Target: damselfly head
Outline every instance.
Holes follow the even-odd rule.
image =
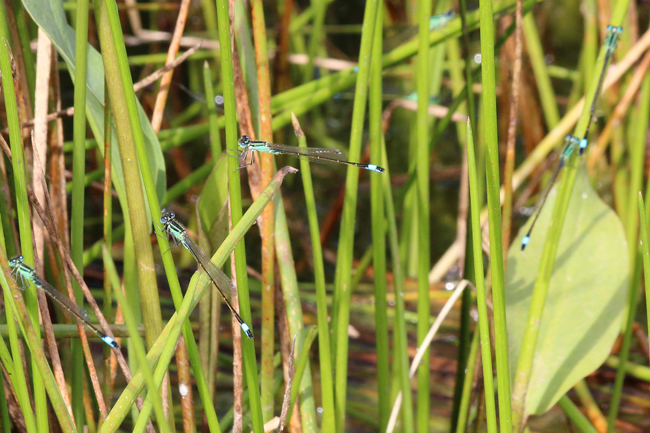
[[[18,256],[13,258],[9,260],[9,262],[10,266],[15,267],[17,266],[24,261],[24,257],[21,255]]]
[[[170,212],[164,215],[160,218],[160,222],[163,224],[167,224],[173,220],[175,219],[175,214],[172,212]]]
[[[243,149],[247,148],[250,144],[250,138],[246,135],[242,135],[238,143],[239,147]]]

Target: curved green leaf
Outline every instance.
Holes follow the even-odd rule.
[[[616,214],[599,198],[591,186],[583,164],[578,174],[564,225],[541,324],[537,349],[526,400],[526,414],[542,414],[555,404],[575,383],[592,372],[604,362],[620,330],[626,301],[629,273],[629,261],[627,243],[622,225]],[[506,302],[511,367],[517,365],[531,297],[544,244],[544,237],[550,225],[557,192],[553,188],[539,218],[530,244],[524,252],[520,250],[521,241],[531,221],[522,228],[508,255],[506,283]]]
[[[29,0],[23,0],[23,5],[37,25],[46,33],[65,61],[73,81],[75,68],[75,30],[67,24],[62,2],[54,0],[49,1]],[[97,142],[103,142],[104,124],[104,74],[102,57],[94,47],[88,45],[87,99],[86,100],[87,118]],[[147,152],[158,199],[162,201],[166,188],[165,162],[158,139],[152,128],[149,120],[138,101],[140,123],[146,142]],[[114,131],[112,149],[113,183],[123,205],[125,197],[123,174],[115,132]],[[97,146],[100,151],[104,151],[103,146]]]

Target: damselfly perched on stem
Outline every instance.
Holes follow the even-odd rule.
[[[307,148],[277,144],[261,141],[250,140],[248,136],[245,135],[240,138],[238,145],[241,150],[239,153],[240,159],[244,161],[244,165],[239,166],[240,169],[250,166],[254,163],[254,151],[263,152],[276,155],[281,154],[288,155],[307,160],[311,162],[342,164],[350,165],[376,172],[383,173],[385,169],[374,164],[365,164],[348,161],[343,153],[337,149],[317,148]],[[248,157],[249,161],[245,162]]]
[[[226,295],[234,296],[238,293],[230,280],[211,260],[188,235],[184,227],[177,221],[174,213],[170,212],[161,217],[160,222],[163,225],[162,230],[175,241],[179,243],[188,250],[204,270],[221,295],[224,301],[248,338],[252,339],[254,335],[250,327],[241,317],[231,304]]]
[[[94,325],[90,323],[88,313],[47,282],[38,276],[35,270],[25,264],[23,256],[18,256],[8,261],[12,269],[12,273],[18,278],[31,281],[36,287],[42,290],[61,306],[66,313],[75,317],[86,326],[87,326],[107,344],[114,349],[120,349],[119,344],[111,337],[100,330]]]
[[[606,49],[604,63],[600,74],[598,84],[590,108],[590,118],[593,120],[597,102],[600,94],[605,75],[620,36],[623,30],[620,26],[616,27],[608,25],[604,42]],[[590,128],[592,122],[589,122],[584,137],[580,143],[580,154],[583,154],[587,145],[587,140]]]
[[[530,242],[530,237],[551,189],[553,186],[561,170],[574,151],[576,147],[582,145],[582,140],[579,141],[576,137],[569,135],[565,136],[565,145],[561,153],[559,162],[556,168],[548,182],[546,187],[542,194],[539,196],[534,208],[534,213],[535,213],[533,221],[526,235],[522,240],[521,248],[522,252]]]

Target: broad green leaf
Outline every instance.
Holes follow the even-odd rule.
[[[526,414],[542,414],[554,405],[573,385],[596,369],[605,361],[620,330],[626,301],[629,273],[628,249],[622,225],[616,214],[599,198],[591,186],[583,164],[579,170],[562,232],[540,329],[535,358],[526,400]],[[506,302],[511,372],[515,372],[527,319],[531,296],[538,270],[546,233],[550,224],[557,193],[553,188],[542,211],[526,251],[520,251],[521,240],[532,220],[523,227],[508,254],[506,282]]]
[[[45,1],[33,0],[23,0],[23,5],[37,25],[44,30],[66,63],[73,81],[75,68],[75,30],[67,24],[62,2],[54,0]],[[88,45],[88,56],[87,95],[86,102],[87,118],[97,142],[103,142],[104,124],[104,74],[102,57],[93,46]],[[138,102],[141,127],[143,131],[150,165],[158,199],[162,200],[166,187],[165,163],[158,139],[152,128],[149,120]],[[121,202],[125,205],[125,194],[122,168],[115,131],[113,131],[112,153],[113,175],[113,182]],[[98,146],[99,151],[103,152],[103,146]]]

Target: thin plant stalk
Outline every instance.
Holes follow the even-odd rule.
[[[481,357],[483,368],[485,406],[488,432],[497,432],[497,422],[494,392],[493,375],[489,316],[487,304],[487,292],[485,286],[480,218],[480,208],[478,179],[472,128],[468,119],[467,128],[467,157],[470,195],[472,242],[473,253],[474,273],[476,281],[477,303],[479,314],[479,329],[481,348]]]
[[[430,75],[429,64],[429,23],[432,5],[431,0],[419,0],[417,8],[419,29],[418,38],[418,51],[416,65],[416,90],[418,97],[416,117],[416,142],[413,157],[416,162],[416,197],[417,221],[414,233],[417,233],[417,272],[418,290],[417,313],[418,317],[417,330],[417,346],[421,345],[429,330],[430,306],[429,297],[430,243],[430,203],[429,170],[429,119],[428,112]],[[424,433],[429,431],[430,379],[430,352],[428,347],[422,358],[417,375],[417,432]]]
[[[385,431],[387,426],[390,413],[390,390],[391,386],[388,320],[387,288],[386,279],[386,227],[383,192],[383,180],[381,176],[371,175],[370,179],[371,187],[371,220],[374,279],[375,333],[377,360],[377,384],[379,423],[380,431]],[[381,161],[383,136],[382,125],[382,65],[376,62],[371,65],[369,104],[370,145],[370,161]],[[383,9],[379,8],[377,12],[375,31],[375,35],[372,48],[374,58],[381,56],[383,32]]]
[[[564,412],[567,416],[581,432],[586,433],[594,433],[599,432],[589,421],[584,415],[578,407],[573,403],[569,397],[565,395],[566,396],[561,397],[557,404]]]
[[[396,217],[391,188],[389,168],[384,139],[382,135],[382,164],[386,171],[382,180],[389,242],[389,246],[391,254],[394,281],[395,309],[393,356],[399,372],[399,387],[402,392],[403,403],[401,408],[402,412],[403,428],[405,433],[412,433],[414,429],[414,420],[411,390],[411,383],[409,375],[409,363],[408,340],[406,325],[404,295],[405,280],[399,253],[399,244]]]
[[[305,70],[305,74],[304,79],[306,83],[312,81],[314,72],[314,60],[319,50],[322,46],[323,32],[323,27],[325,19],[325,15],[329,1],[327,0],[312,0],[311,5],[315,12],[312,22],[312,27],[309,44],[308,53],[309,58]]]
[[[136,114],[137,127],[133,127],[130,117],[127,91],[133,92],[130,71],[121,71],[119,58],[123,55],[126,61],[126,55],[123,43],[121,51],[116,36],[122,37],[120,25],[110,13],[114,4],[109,5],[104,1],[98,1],[94,3],[102,54],[104,61],[108,93],[112,104],[127,196],[128,214],[132,229],[133,243],[137,260],[137,271],[147,343],[151,344],[162,330],[162,323],[156,277],[150,269],[154,269],[153,253],[149,234],[151,230],[145,205],[146,201],[142,186],[142,180],[135,141],[140,140],[144,141],[139,125],[139,118]]]
[[[238,139],[233,70],[232,61],[231,33],[227,0],[216,0],[218,23],[219,39],[221,46],[221,63],[225,116],[225,129],[226,141],[228,149],[237,150]],[[253,432],[258,433],[264,432],[263,421],[254,342],[247,339],[241,340],[245,373],[248,385]],[[239,300],[240,314],[247,323],[251,323],[251,314],[246,264],[245,246],[242,240],[235,248],[235,261],[237,286],[239,293]],[[228,162],[231,211],[231,219],[234,228],[242,217],[241,187],[238,165],[239,161],[234,158],[229,158]]]
[[[613,433],[617,430],[615,425],[623,392],[623,384],[626,374],[626,369],[632,341],[632,331],[635,319],[635,314],[637,310],[638,295],[641,277],[641,264],[635,265],[635,271],[629,283],[627,312],[626,319],[619,357],[620,361],[617,367],[617,371],[612,390],[608,416],[607,420],[608,424],[607,433]],[[634,258],[634,262],[640,262],[641,258],[637,254]],[[640,246],[633,242],[637,247],[637,251]]]
[[[496,89],[494,44],[495,40],[493,9],[492,0],[480,0],[481,67],[482,73],[482,97],[484,132],[486,151],[486,180],[488,208],[490,247],[490,263],[492,279],[492,296],[494,308],[494,324],[499,411],[501,432],[506,433],[513,431],[510,395],[511,391],[508,355],[508,341],[505,306],[503,253],[502,242],[502,226],[500,198],[499,157],[498,149]],[[490,370],[486,377],[492,374]],[[478,233],[476,240],[480,240]],[[484,366],[486,360],[483,356]]]
[[[333,379],[332,374],[333,370],[331,357],[330,334],[329,330],[323,257],[315,198],[309,161],[301,160],[301,171],[309,224],[314,270],[318,326],[319,362],[321,381],[321,402],[323,409],[321,427],[322,432],[334,432],[336,425],[334,403]],[[294,116],[294,129],[298,138],[300,147],[306,147],[306,139],[297,120]]]
[[[112,155],[111,151],[112,137],[112,118],[110,108],[110,98],[105,94],[104,103],[105,110],[104,115],[104,177],[103,200],[103,245],[110,249],[112,245],[113,233],[112,220],[113,214],[112,197]],[[110,348],[104,346],[104,387],[103,392],[107,400],[107,407],[111,401],[108,397],[112,395],[113,383],[109,366]],[[104,305],[104,309],[103,313],[106,318],[112,318],[112,287],[105,263],[104,268],[104,291],[103,295]],[[120,290],[119,284],[115,289]],[[82,266],[83,264],[83,254],[82,256]]]
[[[541,41],[535,23],[533,14],[525,14],[523,20],[523,29],[528,57],[530,60],[534,75],[547,128],[552,129],[559,123],[560,119],[559,109],[556,101],[555,94],[548,71]]]
[[[337,431],[345,431],[345,424],[348,372],[348,331],[350,308],[350,286],[352,266],[359,168],[350,165],[347,170],[344,203],[342,212],[338,254],[336,266],[334,308],[336,312],[333,316],[335,363],[335,396]],[[349,159],[355,161],[359,160],[360,154],[368,92],[368,83],[373,40],[377,11],[380,5],[379,0],[368,0],[365,6],[362,37],[359,56],[360,62],[355,91],[350,138]]]
[[[478,358],[480,335],[477,329],[474,331],[466,364],[467,373],[463,377],[463,381],[462,390],[458,407],[458,414],[456,424],[456,428],[451,432],[463,433],[467,430],[468,416],[470,410],[473,382],[476,369],[476,364],[479,358]]]
[[[12,70],[12,63],[10,51],[10,32],[7,26],[8,20],[6,7],[0,7],[0,73],[3,91],[7,125],[9,130],[9,143],[11,148],[15,198],[15,211],[17,216],[21,248],[21,253],[24,257],[26,265],[33,266],[34,262],[34,254],[32,245],[31,218],[29,202],[27,195],[26,170],[18,110]],[[34,410],[39,431],[49,431],[47,408],[47,399],[43,382],[38,376],[37,360],[32,356],[32,367],[36,373],[33,379],[34,397]],[[30,283],[27,287],[25,293],[25,304],[31,318],[37,338],[40,338],[39,311],[36,287]],[[20,353],[15,351],[14,355]],[[19,355],[16,359],[23,357]]]
[[[260,375],[262,414],[264,422],[268,422],[274,415],[273,364],[275,333],[275,273],[274,211],[272,202],[263,210],[261,231],[262,241],[262,322],[261,377]],[[265,19],[262,0],[253,0],[251,4],[253,33],[255,44],[255,55],[257,67],[257,77],[260,117],[260,138],[265,141],[273,142],[273,132],[271,124],[271,86],[266,37]],[[269,154],[260,155],[261,167],[261,185],[267,185],[273,177],[274,167],[273,155]]]
[[[290,335],[299,334],[304,329],[303,312],[301,306],[301,299],[294,261],[291,249],[291,241],[282,197],[279,193],[274,199],[275,217],[276,225],[275,229],[276,253],[284,298],[285,308]],[[308,365],[299,383],[300,391],[300,417],[304,431],[315,430],[317,425],[311,371]],[[304,339],[298,337],[295,350],[300,354],[304,349]]]
[[[125,323],[129,331],[133,353],[138,359],[140,367],[145,377],[149,392],[153,399],[153,409],[156,415],[156,420],[161,432],[170,432],[171,430],[163,411],[160,395],[160,391],[156,388],[152,372],[147,363],[145,345],[137,330],[137,320],[120,289],[120,282],[115,265],[106,247],[104,247],[102,253],[107,277],[115,288],[115,296],[121,308]],[[134,428],[134,431],[138,430]]]
[[[84,206],[85,199],[84,190],[85,162],[86,156],[85,152],[86,124],[86,108],[87,46],[88,32],[89,0],[77,1],[75,39],[75,82],[74,99],[75,111],[73,121],[73,163],[72,170],[73,174],[72,187],[70,225],[70,255],[79,272],[83,274]],[[71,379],[71,387],[73,414],[78,425],[84,425],[83,388],[84,376],[75,373]],[[71,343],[71,360],[73,371],[83,371],[83,354],[81,342],[75,339]],[[83,295],[79,284],[73,281],[73,289],[77,303],[83,302]]]

